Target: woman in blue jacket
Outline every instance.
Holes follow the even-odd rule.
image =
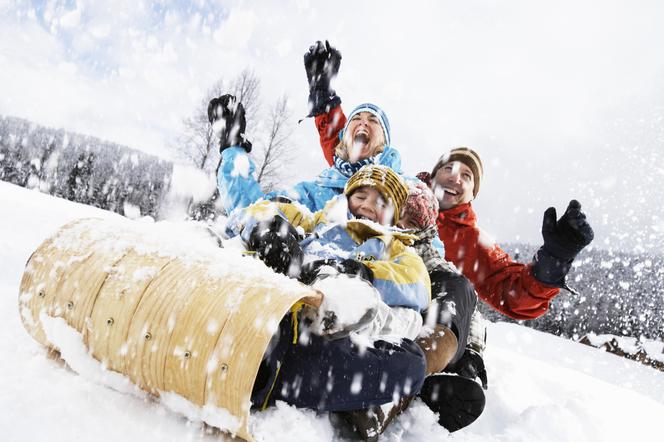
[[[373,164],[384,165],[401,174],[401,161],[399,152],[390,146],[390,127],[386,114],[377,106],[368,102],[357,107],[350,113],[347,122],[340,134],[340,141],[334,157],[334,164],[321,172],[314,180],[301,182],[288,189],[279,190],[264,194],[254,176],[255,164],[248,154],[251,150],[251,144],[246,138],[244,132],[246,127],[245,112],[242,103],[237,103],[234,96],[227,94],[209,101],[208,116],[214,130],[219,133],[219,146],[221,154],[221,163],[218,169],[218,187],[224,208],[229,215],[236,209],[247,207],[260,199],[282,199],[303,204],[312,211],[321,211],[329,200],[342,193],[345,185],[349,178],[364,165]]]

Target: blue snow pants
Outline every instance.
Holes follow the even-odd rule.
[[[319,411],[348,411],[365,409],[373,405],[381,405],[398,399],[404,396],[412,396],[418,393],[424,381],[426,364],[423,352],[413,341],[405,339],[398,345],[384,341],[375,341],[373,348],[359,347],[347,337],[334,340],[308,333],[300,336],[296,344],[292,344],[292,334],[287,331],[291,326],[290,318],[286,317],[280,324],[279,341],[263,361],[252,396],[252,402],[255,406],[268,405],[277,400],[281,400],[297,407],[313,409]]]

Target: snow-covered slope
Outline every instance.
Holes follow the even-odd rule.
[[[664,436],[661,426],[664,415],[664,373],[595,349],[515,325],[496,323],[489,326],[489,340],[485,358],[489,374],[486,412],[474,425],[451,435],[437,425],[435,415],[417,401],[385,435],[384,440],[537,441],[590,441],[661,440]],[[40,242],[69,220],[84,216],[112,217],[116,215],[0,182],[0,355],[0,441],[219,441],[220,434],[171,411],[148,397],[118,392],[73,372],[60,361],[49,358],[44,349],[29,337],[21,325],[17,309],[18,288],[25,262]],[[335,438],[326,417],[282,405],[255,416],[255,435],[261,440],[292,440],[327,441]]]

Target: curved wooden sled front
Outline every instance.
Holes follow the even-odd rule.
[[[25,327],[35,340],[51,348],[41,324],[41,315],[61,317],[82,335],[91,355],[109,369],[126,375],[140,388],[158,396],[164,392],[173,392],[200,406],[220,408],[230,414],[236,424],[234,428],[223,428],[247,440],[253,440],[248,427],[251,392],[261,359],[280,320],[297,302],[318,306],[322,296],[305,285],[276,283],[273,275],[263,272],[253,273],[248,277],[240,272],[224,272],[219,263],[229,259],[228,252],[236,254],[236,260],[251,260],[235,253],[218,249],[218,261],[213,254],[200,259],[160,253],[154,244],[146,244],[144,226],[132,221],[108,221],[96,219],[81,219],[65,225],[52,237],[43,242],[29,259],[20,285],[19,310]]]

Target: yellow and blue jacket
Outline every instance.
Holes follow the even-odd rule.
[[[250,233],[257,224],[270,221],[275,216],[283,217],[294,227],[306,235],[300,244],[305,254],[305,262],[320,259],[353,259],[363,262],[373,273],[373,283],[386,305],[412,308],[419,312],[428,307],[431,297],[429,274],[424,263],[415,250],[409,247],[417,237],[369,221],[353,218],[349,211],[346,197],[342,194],[329,201],[321,211],[311,212],[300,204],[263,201],[236,212],[229,220],[226,233],[230,236],[240,235],[248,243]]]

